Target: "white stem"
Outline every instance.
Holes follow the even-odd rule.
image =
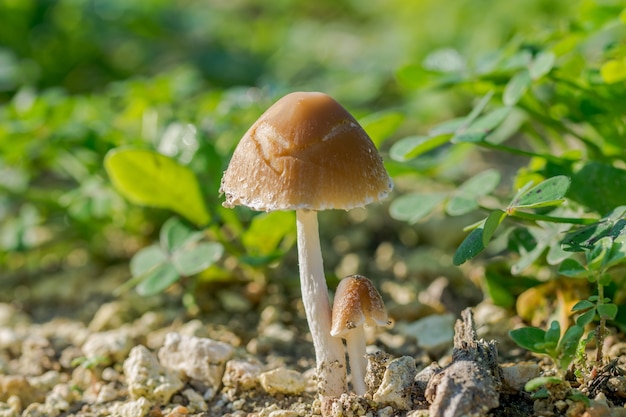
[[[363,396],[366,392],[366,388],[365,379],[367,363],[366,352],[366,341],[363,326],[359,326],[349,331],[343,336],[345,338],[350,367],[351,380],[354,392],[358,395]]]
[[[297,210],[297,240],[302,298],[315,349],[320,392],[323,397],[334,397],[346,392],[346,370],[344,349],[340,338],[330,336],[331,324],[331,310],[323,266],[316,211]]]

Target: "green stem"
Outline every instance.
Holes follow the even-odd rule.
[[[537,221],[537,220],[550,222],[553,223],[561,223],[572,224],[587,225],[592,224],[597,222],[597,219],[587,218],[572,218],[560,217],[517,211],[514,209],[507,210],[507,216],[523,219]]]
[[[557,164],[561,164],[563,162],[561,158],[556,157],[552,155],[532,152],[506,146],[483,141],[484,142],[478,142],[475,144],[485,148],[490,149],[497,150],[505,152],[516,155],[533,158],[534,157],[542,158]]]
[[[596,359],[597,366],[600,368],[602,366],[603,356],[603,352],[604,336],[606,329],[606,320],[601,315],[600,318],[599,325],[598,325],[596,338],[597,342]],[[604,285],[600,284],[601,276],[600,274],[597,278],[598,286],[597,284],[598,295],[598,299],[596,305],[596,309],[602,304],[604,303]]]

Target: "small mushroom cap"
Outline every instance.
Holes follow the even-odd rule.
[[[383,165],[382,159],[368,135],[349,112],[330,96],[317,92],[296,92],[284,96],[268,109],[251,127],[240,141],[222,178],[220,190],[227,197],[223,206],[230,207],[241,205],[262,211],[308,209],[306,210],[349,209],[383,199],[392,189],[392,182]]]
[[[371,281],[366,277],[359,275],[352,275],[341,280],[336,291],[332,311],[332,322],[331,335],[335,337],[341,336],[350,330],[362,325],[375,326],[385,326],[389,324],[388,316],[381,296]]]

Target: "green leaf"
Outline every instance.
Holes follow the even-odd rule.
[[[483,234],[483,229],[482,227],[474,229],[463,241],[457,249],[453,258],[453,263],[458,266],[475,257],[485,249],[482,236]]]
[[[576,312],[590,309],[591,308],[595,307],[595,304],[588,300],[581,300],[574,305],[571,310],[572,312]]]
[[[401,196],[395,199],[390,205],[390,214],[393,219],[405,221],[411,223],[415,223],[427,215],[440,203],[447,197],[447,193],[430,193],[418,194],[414,193]]]
[[[584,327],[591,323],[594,319],[596,314],[596,312],[595,308],[594,308],[580,315],[576,320],[576,325]]]
[[[610,84],[617,83],[626,80],[626,58],[622,58],[608,61],[601,66],[600,71],[601,76],[605,83]]]
[[[490,169],[483,171],[469,179],[460,186],[458,192],[461,194],[469,196],[483,196],[492,192],[498,184],[500,180],[500,175],[498,171],[494,169]]]
[[[557,320],[553,320],[550,324],[550,326],[546,332],[544,337],[545,347],[546,350],[552,350],[557,347],[561,334],[561,330],[559,322]]]
[[[559,366],[562,370],[566,370],[575,357],[580,340],[584,333],[584,328],[579,325],[573,325],[567,329],[560,342],[558,349],[561,353],[559,360]]]
[[[137,204],[169,209],[183,216],[198,225],[206,225],[210,220],[210,216],[204,202],[196,176],[191,170],[168,157],[152,151],[137,149],[113,149],[107,154],[104,161],[105,168],[115,188],[130,201]]]
[[[131,260],[130,265],[130,271],[133,277],[141,276],[160,265],[169,262],[168,255],[157,245],[152,245],[142,249],[135,254]]]
[[[523,71],[514,75],[505,87],[503,95],[503,103],[507,106],[512,106],[516,105],[526,92],[531,83],[531,77],[529,71]]]
[[[466,121],[467,117],[460,117],[445,121],[441,123],[430,129],[428,133],[429,137],[442,136],[440,135],[454,134],[462,128],[466,127],[467,125]]]
[[[546,332],[540,328],[534,327],[525,327],[523,328],[516,329],[509,331],[509,334],[512,339],[518,346],[535,353],[546,353],[544,349],[536,347],[544,344]]]
[[[145,296],[149,296],[158,294],[164,291],[171,285],[180,279],[180,276],[173,264],[168,262],[157,267],[146,274],[145,276],[137,286],[136,289],[139,294]]]
[[[571,258],[568,258],[563,261],[560,266],[558,272],[562,275],[569,277],[576,278],[582,278],[587,277],[590,273],[586,268],[577,261]]]
[[[449,200],[446,206],[446,211],[449,215],[454,216],[462,215],[472,211],[478,208],[477,198],[485,195],[493,191],[497,185],[500,179],[499,172],[493,169],[489,169],[482,172],[469,179],[463,183]]]
[[[361,119],[359,122],[363,128],[368,134],[376,146],[377,148],[398,129],[404,120],[404,116],[402,113],[394,111],[383,111],[381,112],[375,113]]]
[[[390,147],[390,157],[395,160],[401,162],[409,160],[425,153],[431,150],[441,146],[449,142],[451,136],[446,134],[435,136],[411,136],[403,138]]]
[[[163,248],[170,253],[171,253],[184,246],[200,240],[205,235],[201,232],[195,231],[193,230],[179,219],[175,217],[172,217],[165,222],[161,228],[160,233],[160,242]]]
[[[478,208],[478,203],[476,199],[470,196],[460,195],[462,196],[454,196],[449,199],[446,205],[445,210],[448,215],[453,216],[459,216],[470,212]]]
[[[590,250],[594,248],[597,242],[606,237],[611,237],[620,246],[616,246],[615,250],[624,251],[622,240],[626,235],[626,219],[623,218],[626,216],[626,206],[621,206],[616,208],[596,223],[590,225],[575,229],[565,235],[562,241],[563,248],[568,251],[581,251]]]
[[[597,306],[597,311],[600,318],[608,320],[614,320],[617,315],[618,311],[618,308],[616,304],[615,304],[609,303],[611,304],[601,304]]]
[[[292,242],[296,233],[296,220],[294,211],[274,211],[276,212],[262,213],[255,216],[246,231],[242,237],[242,241],[248,253],[255,256],[265,256],[275,254],[280,244],[286,238],[291,238]]]
[[[563,202],[563,198],[569,187],[570,183],[570,179],[565,176],[557,176],[547,179],[519,196],[511,202],[510,208],[536,208],[557,205]]]
[[[549,384],[561,384],[564,382],[557,377],[551,376],[541,377],[534,378],[527,382],[524,387],[525,391],[529,392],[534,391]]]
[[[606,213],[620,206],[626,206],[626,193],[622,192],[626,189],[626,170],[615,167],[611,165],[599,162],[587,162],[572,175],[572,186],[567,197],[573,200],[588,207],[594,211],[601,213]]]
[[[460,129],[452,139],[452,143],[475,143],[483,141],[487,136],[507,118],[511,111],[511,107],[501,107],[490,112],[474,121],[470,126],[465,129]]]
[[[587,268],[592,271],[600,271],[605,262],[605,260],[610,251],[612,244],[612,239],[609,237],[604,237],[597,241],[596,244],[590,250],[586,252],[587,264]]]
[[[214,242],[208,242],[206,243],[200,243],[190,248],[183,248],[174,253],[172,257],[172,263],[179,274],[185,276],[190,276],[196,274],[205,270],[219,260],[223,253],[223,247],[221,244]]]
[[[555,54],[550,51],[543,51],[535,56],[529,67],[529,74],[532,80],[536,80],[542,77],[551,71],[554,65],[556,58]]]
[[[493,210],[487,218],[484,224],[483,236],[483,246],[487,247],[487,246],[496,230],[506,216],[505,212],[501,210]]]

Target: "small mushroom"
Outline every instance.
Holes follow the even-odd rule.
[[[353,389],[357,395],[364,395],[366,391],[365,376],[367,363],[366,354],[366,342],[363,326],[387,326],[390,322],[382,298],[371,281],[366,277],[359,275],[352,275],[341,280],[336,290],[332,311],[332,323],[331,336],[346,339],[346,346],[349,359]]]
[[[353,209],[384,198],[392,188],[392,182],[383,165],[382,160],[369,136],[345,108],[328,95],[317,92],[297,92],[286,95],[269,108],[250,128],[238,144],[221,182],[220,192],[226,195],[224,207],[243,205],[260,211],[296,210],[298,252],[302,298],[315,349],[321,397],[337,397],[346,391],[345,356],[341,340],[330,336],[331,318],[330,303],[324,273],[318,230],[317,211],[329,209]]]

